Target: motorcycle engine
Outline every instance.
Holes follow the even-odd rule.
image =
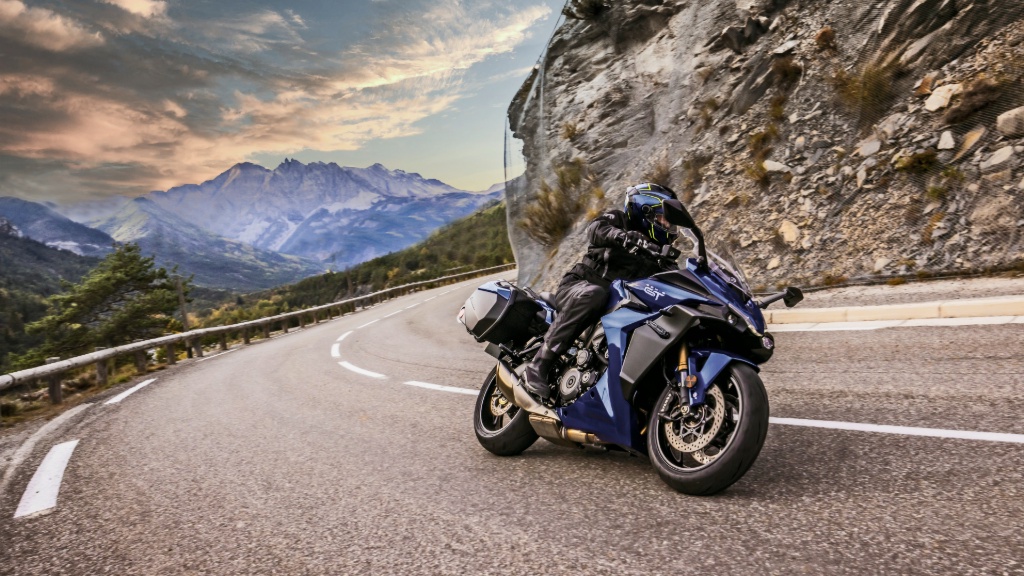
[[[600,376],[600,372],[593,366],[595,355],[594,350],[580,349],[573,356],[568,368],[562,372],[558,380],[559,392],[563,404],[571,403],[581,394],[595,384]]]

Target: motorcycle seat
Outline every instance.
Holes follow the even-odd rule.
[[[546,291],[538,293],[538,297],[549,305],[553,308],[557,309],[555,295],[551,292]]]

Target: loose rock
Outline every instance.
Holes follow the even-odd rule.
[[[800,236],[800,229],[792,222],[788,220],[784,220],[777,231],[782,235],[784,241],[789,244],[793,244],[796,243]]]
[[[1006,146],[996,151],[987,161],[985,161],[980,165],[980,169],[984,171],[1004,163],[1011,158],[1014,154],[1013,146]]]
[[[952,97],[961,93],[963,89],[961,84],[951,84],[942,86],[934,90],[925,103],[925,108],[930,112],[935,112],[948,106]]]
[[[862,142],[856,152],[858,154],[863,157],[872,156],[880,150],[881,146],[881,141],[875,137]]]
[[[793,171],[789,167],[781,163],[770,160],[765,160],[763,164],[765,170],[769,173],[784,173]]]
[[[942,133],[938,146],[938,150],[951,150],[955,148],[955,140],[953,136],[951,131],[946,131]]]
[[[997,119],[997,128],[1005,137],[1015,137],[1024,136],[1024,107],[1020,107],[1000,115]]]

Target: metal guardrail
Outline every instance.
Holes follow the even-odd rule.
[[[176,334],[102,350],[68,359],[60,360],[38,367],[10,373],[0,376],[0,391],[13,386],[59,375],[66,371],[95,364],[100,381],[105,381],[107,376],[106,361],[128,354],[135,354],[139,372],[145,372],[145,351],[166,346],[169,364],[175,363],[174,345],[183,342],[192,347],[198,357],[203,355],[201,342],[205,336],[221,335],[220,349],[227,349],[227,334],[241,332],[245,344],[249,344],[251,330],[261,329],[264,337],[268,337],[273,323],[281,322],[285,333],[292,319],[299,318],[300,327],[305,327],[305,317],[313,315],[314,323],[319,322],[319,314],[325,310],[329,319],[333,309],[339,309],[339,317],[345,307],[355,307],[364,303],[375,304],[422,289],[426,289],[498,272],[515,269],[516,264],[508,264],[404,285],[357,297],[332,303],[231,325],[192,330],[184,333]]]

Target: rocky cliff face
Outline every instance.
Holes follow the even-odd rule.
[[[570,18],[555,32],[543,62],[510,105],[509,118],[513,135],[523,141],[527,173],[508,187],[510,234],[523,282],[549,289],[585,250],[583,212],[561,242],[545,246],[529,238],[521,222],[543,181],[554,187],[558,169],[580,160],[606,195],[591,201],[591,211],[620,204],[628,184],[656,180],[676,188],[707,233],[728,243],[749,271],[753,285],[769,288],[781,283],[819,284],[847,278],[923,273],[959,273],[1021,265],[1024,223],[1024,3],[987,0],[784,1],[780,0],[632,0],[612,3],[581,18]]]

